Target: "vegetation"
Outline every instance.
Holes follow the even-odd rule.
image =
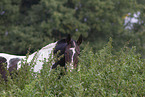
[[[63,68],[59,67],[58,66],[57,70],[53,70],[49,73],[50,69],[49,66],[51,65],[50,62],[46,63],[44,63],[44,67],[46,66],[49,68],[44,68],[41,72],[41,73],[34,77],[29,74],[34,72],[28,70],[25,74],[21,73],[24,69],[20,70],[21,76],[18,76],[15,80],[11,80],[11,79],[7,82],[10,84],[1,84],[0,90],[1,89],[0,95],[3,97],[11,96],[12,97],[16,96],[19,97],[32,97],[52,96],[50,97],[59,96],[66,96],[83,97],[90,96],[88,97],[105,96],[120,96],[118,97],[127,96],[138,96],[143,97],[145,94],[145,78],[145,71],[144,73],[145,66],[145,62],[144,60],[140,58],[140,54],[136,54],[136,49],[135,47],[129,48],[125,47],[123,48],[118,52],[114,54],[112,53],[113,49],[112,45],[111,44],[111,38],[109,43],[102,49],[94,53],[90,50],[87,50],[90,48],[85,48],[81,53],[79,65],[77,70],[76,70],[65,72],[67,74],[59,78],[59,74],[63,71]]]
[[[55,70],[50,71],[51,62],[44,62],[44,67],[47,68],[42,69],[41,73],[35,73],[29,69],[33,66],[27,66],[27,64],[23,64],[17,75],[13,74],[13,80],[8,75],[8,80],[6,84],[1,78],[0,81],[0,97],[13,97],[32,96],[36,97],[41,96],[81,96],[79,97],[88,96],[141,96],[139,97],[145,96],[145,60],[143,59],[145,54],[145,37],[144,39],[145,31],[145,4],[144,0],[0,0],[0,52],[23,55],[27,55],[26,54],[29,47],[31,49],[30,53],[36,51],[46,45],[53,42],[63,38],[67,36],[67,34],[71,34],[75,40],[82,33],[84,41],[81,47],[82,51],[80,57],[78,69],[71,72],[68,69],[68,72],[64,72],[63,68],[59,67]],[[129,25],[125,25],[125,17],[133,17],[133,13],[141,12],[138,18],[138,22],[133,24],[131,29],[125,28]],[[64,76],[60,76],[60,72],[66,73]],[[111,36],[113,40],[108,41]]]
[[[113,47],[117,50],[124,45],[126,41],[130,42],[130,47],[137,46],[137,50],[144,55],[144,32],[145,34],[144,25],[145,18],[144,12],[145,14],[144,0],[89,0],[91,1],[85,0],[28,0],[1,0],[0,3],[0,51],[6,53],[26,55],[27,50],[30,46],[32,51],[33,52],[37,50],[48,44],[63,38],[70,32],[75,40],[80,34],[83,34],[84,40],[84,45],[86,42],[90,42],[89,47],[90,45],[93,49],[95,51],[102,48],[108,41],[109,37],[113,38],[114,42]],[[138,18],[138,22],[134,24],[134,29],[125,29],[127,25],[123,25],[127,14],[130,13],[129,17],[133,17],[133,14],[137,12],[142,12]]]

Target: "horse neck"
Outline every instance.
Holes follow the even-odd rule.
[[[28,60],[29,63],[33,58],[37,58],[35,59],[39,58],[43,56],[45,58],[49,56],[52,52],[54,48],[55,47],[57,42],[53,43],[52,43],[48,45],[47,45],[39,50],[29,55]]]

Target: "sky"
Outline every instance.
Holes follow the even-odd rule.
[[[138,13],[134,13],[133,16],[134,17],[131,17],[131,13],[127,13],[129,14],[125,17],[125,24],[123,25],[126,25],[126,29],[131,29],[133,27],[133,23],[138,23],[138,18],[140,14],[140,12],[136,12]]]

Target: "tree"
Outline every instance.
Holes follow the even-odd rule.
[[[73,34],[73,38],[77,38],[81,34],[83,34],[84,42],[90,42],[90,46],[95,50],[101,47],[108,42],[109,37],[112,37],[114,41],[114,48],[120,48],[120,46],[124,45],[124,42],[130,40],[130,38],[135,39],[136,34],[133,32],[125,29],[124,20],[124,16],[129,13],[133,13],[137,11],[136,9],[139,4],[135,2],[135,0],[128,1],[126,0],[90,0],[34,0],[28,1],[30,0],[23,0],[19,1],[13,0],[14,1],[6,0],[2,0],[0,3],[2,5],[1,12],[2,17],[0,23],[1,32],[0,41],[0,51],[5,52],[19,54],[27,54],[27,49],[31,46],[32,52],[50,43],[60,39],[64,37],[69,33]],[[4,11],[7,10],[8,14]],[[84,43],[84,47],[85,45],[87,43]],[[143,19],[143,15],[141,19]],[[144,6],[139,6],[142,7]]]
[[[124,22],[124,18],[122,17],[128,13],[132,13],[136,11],[134,9],[135,5],[136,5],[134,0],[130,1],[124,0],[89,0],[91,1],[85,0],[80,0],[77,5],[78,10],[77,17],[80,19],[78,20],[85,21],[83,22],[89,26],[87,27],[89,27],[87,40],[91,42],[92,42],[92,46],[94,46],[94,48],[99,48],[99,43],[101,48],[103,43],[103,46],[108,41],[109,37],[111,37],[113,38],[115,47],[119,47],[124,44],[125,40],[126,42],[130,36],[127,34],[125,33],[127,32],[125,29]]]

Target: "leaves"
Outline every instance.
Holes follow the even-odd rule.
[[[144,94],[145,81],[144,83],[145,73],[144,71],[145,67],[145,62],[144,60],[140,58],[140,54],[136,54],[136,48],[134,47],[130,48],[126,47],[126,46],[119,51],[114,54],[112,53],[113,49],[112,45],[112,41],[111,37],[110,40],[106,46],[102,49],[94,53],[93,53],[87,45],[86,47],[81,53],[78,70],[74,70],[70,72],[68,69],[67,73],[62,67],[58,66],[56,70],[50,70],[52,60],[49,62],[44,61],[43,68],[40,74],[36,73],[33,72],[28,69],[32,68],[30,67],[23,69],[22,68],[18,73],[19,77],[18,75],[14,80],[9,79],[9,85],[2,84],[2,86],[0,83],[1,88],[0,95],[5,96],[49,96],[47,95],[54,96],[107,96],[138,96],[136,95],[143,96]],[[64,71],[65,75],[59,75],[63,73]],[[6,87],[10,87],[8,88],[6,90]]]
[[[9,53],[18,54],[26,54],[27,49],[30,45],[25,46],[22,44],[29,43],[31,46],[33,51],[36,51],[37,49],[57,40],[61,39],[68,34],[73,34],[73,38],[77,38],[81,33],[84,38],[84,42],[90,41],[90,46],[92,46],[94,50],[99,49],[108,41],[109,37],[111,37],[115,40],[114,43],[115,48],[123,45],[126,40],[127,42],[130,37],[124,28],[124,20],[122,17],[128,13],[132,13],[136,11],[132,8],[136,4],[135,1],[113,0],[102,0],[104,1],[96,0],[90,0],[92,1],[84,0],[73,0],[69,1],[65,0],[58,1],[60,0],[34,0],[28,1],[23,0],[19,1],[13,0],[14,1],[6,0],[2,0],[0,4],[2,6],[0,12],[1,16],[0,27],[1,28],[0,33],[0,51]],[[137,36],[134,32],[132,35]]]

